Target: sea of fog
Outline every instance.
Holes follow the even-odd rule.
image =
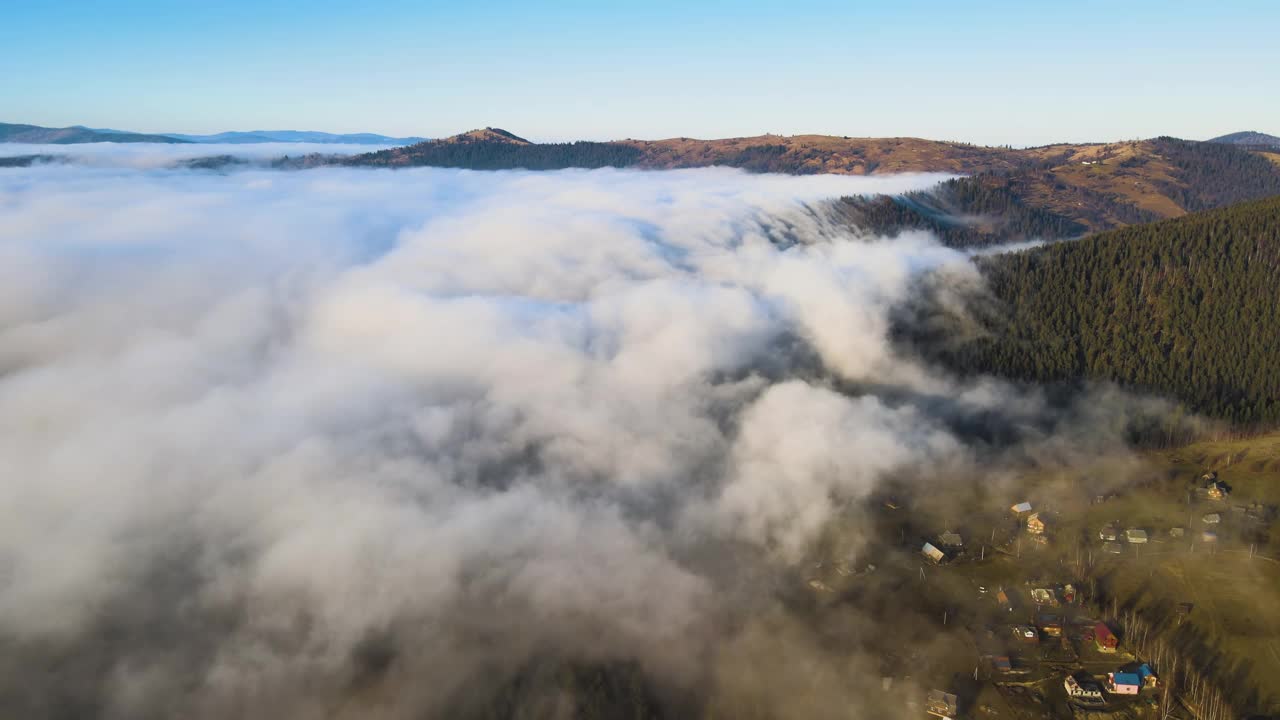
[[[837,196],[928,188],[941,176],[785,177],[732,170],[505,172],[343,169],[213,172],[172,169],[172,161],[220,152],[209,146],[22,147],[23,151],[70,153],[75,162],[0,170],[0,697],[12,697],[18,714],[106,717],[465,717],[508,690],[542,660],[623,664],[694,709],[746,701],[757,710],[841,708],[841,717],[898,717],[898,710],[866,707],[859,677],[875,677],[875,657],[832,651],[778,618],[788,616],[772,590],[850,505],[893,477],[936,483],[977,473],[996,483],[1007,448],[978,443],[961,431],[967,419],[1001,417],[1011,425],[1018,454],[1050,454],[1068,441],[1091,448],[1105,402],[1054,420],[1040,395],[989,379],[959,380],[900,349],[891,339],[893,316],[922,286],[981,292],[972,259],[919,232],[877,239],[831,221],[822,204]],[[235,146],[232,155],[298,154],[301,146]],[[834,675],[798,675],[808,662]]]

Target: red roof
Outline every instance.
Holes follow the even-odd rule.
[[[1099,621],[1094,628],[1094,639],[1101,644],[1116,644],[1118,640],[1106,625]]]

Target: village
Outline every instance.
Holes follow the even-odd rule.
[[[881,688],[888,697],[909,686],[906,717],[1038,720],[1077,718],[1121,720],[1215,720],[1253,716],[1236,713],[1245,698],[1225,680],[1228,656],[1212,662],[1192,661],[1184,650],[1201,625],[1218,626],[1224,621],[1209,591],[1191,591],[1187,597],[1155,597],[1161,573],[1176,573],[1184,567],[1259,567],[1259,581],[1280,596],[1280,567],[1272,534],[1276,505],[1251,497],[1242,498],[1214,471],[1204,471],[1192,477],[1172,476],[1129,484],[1075,482],[1055,484],[1049,492],[1029,492],[1026,498],[991,495],[963,514],[956,508],[976,505],[972,497],[961,503],[912,498],[906,486],[878,495],[864,512],[875,524],[874,537],[890,542],[863,548],[859,555],[815,564],[807,581],[811,594],[836,608],[844,599],[865,605],[876,592],[907,600],[895,612],[924,616],[933,634],[921,633],[926,650],[902,656],[892,647],[885,648]],[[1277,703],[1256,689],[1247,700],[1271,712]],[[1244,686],[1249,680],[1238,673],[1229,681]]]

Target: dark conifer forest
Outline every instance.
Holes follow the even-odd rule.
[[[516,169],[537,170],[552,170],[572,168],[593,169],[607,167],[626,167],[636,163],[642,154],[638,148],[618,143],[580,141],[569,143],[538,144],[501,142],[426,142],[411,147],[412,152],[395,149],[376,152],[345,160],[344,164],[379,166],[425,166],[490,170]]]
[[[1001,311],[986,319],[987,336],[941,352],[942,360],[959,370],[990,372],[1021,380],[1044,382],[1103,379],[1178,399],[1191,410],[1243,425],[1280,423],[1280,196],[1165,221],[1128,227],[1078,240],[977,260]]]

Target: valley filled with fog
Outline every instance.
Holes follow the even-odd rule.
[[[530,707],[558,701],[536,669],[542,663],[630,668],[658,706],[725,713],[844,717],[868,695],[853,677],[879,687],[873,610],[848,608],[841,643],[827,646],[789,599],[790,575],[839,524],[845,554],[867,545],[853,507],[891,482],[942,496],[1011,481],[1019,468],[1066,466],[1076,457],[1126,453],[1119,430],[1130,417],[1162,406],[1103,386],[1065,400],[987,377],[958,378],[913,354],[895,328],[949,308],[963,327],[961,298],[984,294],[971,257],[918,230],[880,239],[833,219],[825,203],[842,196],[929,189],[945,175],[854,177],[753,175],[738,170],[489,172],[440,169],[188,170],[173,163],[212,153],[208,146],[75,147],[71,160],[0,171],[0,683],[33,714],[81,712],[106,717],[482,717],[499,693],[516,693]],[[281,155],[281,147],[254,146],[255,160]],[[897,717],[881,705],[863,717]]]

